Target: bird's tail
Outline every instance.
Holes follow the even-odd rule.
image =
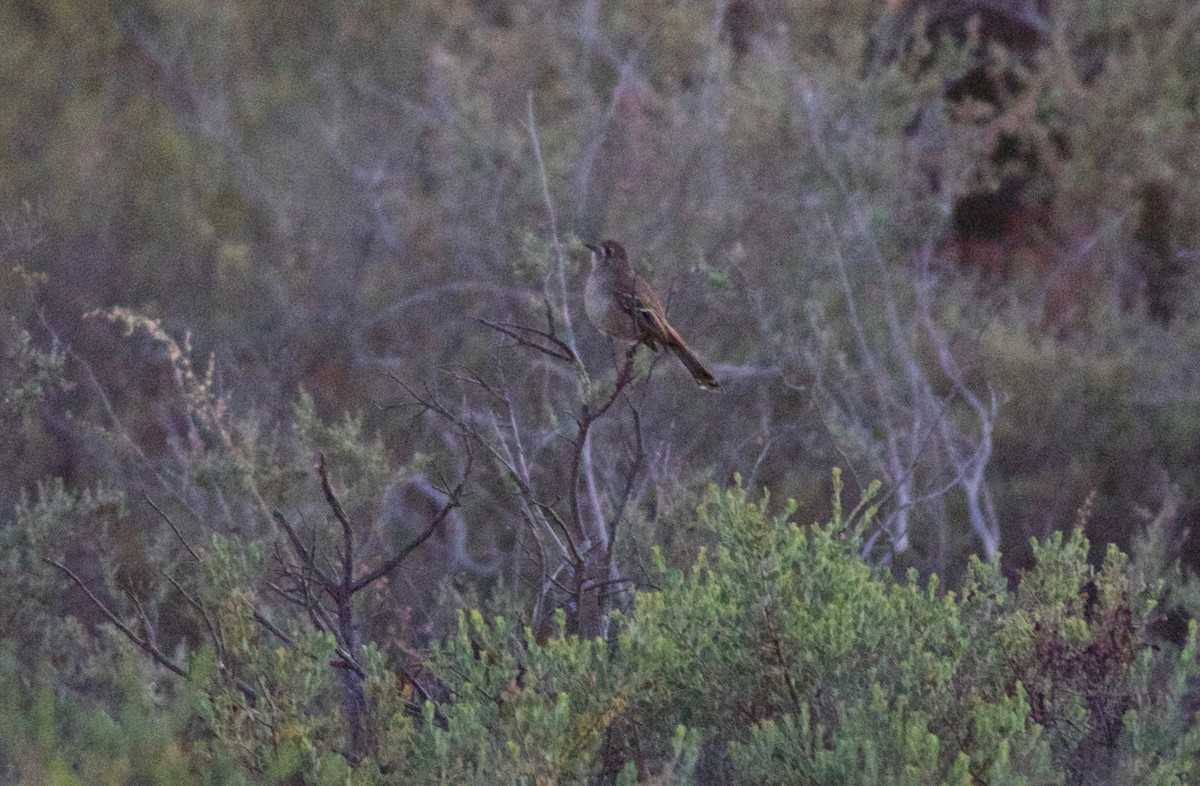
[[[693,377],[696,382],[701,388],[715,390],[720,388],[720,383],[712,372],[705,365],[697,355],[672,328],[668,327],[665,344],[678,358]]]

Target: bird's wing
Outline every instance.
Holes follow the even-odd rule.
[[[673,331],[665,317],[663,306],[657,297],[647,285],[639,281],[635,292],[626,291],[617,294],[617,301],[621,308],[633,317],[639,332],[643,334],[643,340],[654,350],[657,343],[670,345]]]

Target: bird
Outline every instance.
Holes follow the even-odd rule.
[[[598,244],[584,243],[591,252],[591,271],[586,283],[584,303],[587,316],[599,332],[611,338],[630,343],[630,355],[642,343],[656,353],[661,345],[674,353],[702,389],[717,390],[721,384],[669,322],[662,302],[647,282],[634,272],[624,247],[616,240],[606,240]]]

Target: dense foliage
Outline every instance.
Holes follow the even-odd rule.
[[[0,6],[0,782],[25,783],[1195,783],[1200,427],[1200,14],[1185,0],[955,1],[327,0],[12,0]],[[672,359],[625,356],[587,324],[580,304],[588,241],[617,237],[723,385],[716,396],[697,391]]]
[[[142,654],[117,635],[101,635],[81,651],[79,624],[48,615],[53,600],[23,610],[43,620],[38,640],[21,643],[21,654],[43,653],[30,665],[9,640],[0,656],[4,725],[0,743],[7,778],[26,783],[573,783],[654,779],[661,783],[1191,783],[1200,737],[1182,703],[1189,679],[1198,673],[1194,622],[1182,647],[1155,645],[1148,629],[1164,587],[1113,547],[1098,570],[1087,563],[1088,544],[1079,529],[1034,545],[1035,564],[1012,592],[995,565],[973,560],[960,589],[951,592],[912,573],[901,581],[864,564],[858,554],[875,510],[865,502],[844,515],[836,495],[830,522],[803,528],[792,521],[794,502],[774,517],[739,485],[725,492],[712,487],[695,516],[715,540],[685,569],[670,568],[657,550],[650,571],[652,587],[632,592],[608,642],[563,634],[561,612],[553,629],[538,634],[515,619],[462,610],[449,637],[433,649],[423,667],[438,686],[428,698],[409,672],[372,645],[363,654],[369,701],[365,745],[349,766],[351,744],[337,696],[335,637],[315,635],[300,621],[282,622],[274,637],[257,621],[263,589],[252,571],[262,553],[233,548],[225,537],[197,547],[189,578],[195,613],[223,632],[221,660],[207,644],[190,651],[181,680],[156,680]],[[120,501],[44,490],[52,502],[21,508],[17,530],[24,542],[5,544],[8,554],[32,559],[26,549],[46,546],[48,522],[118,513]],[[6,566],[6,597],[33,571]]]

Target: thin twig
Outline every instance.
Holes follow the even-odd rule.
[[[544,331],[511,323],[499,323],[480,318],[478,322],[513,339],[520,345],[540,352],[554,359],[570,363],[574,363],[576,359],[570,346],[560,339],[550,331]],[[552,346],[547,346],[531,339],[531,335],[549,342]]]
[[[164,569],[160,569],[160,572],[201,616],[213,642],[219,661],[224,662],[226,658],[223,639],[220,635],[214,622],[200,602],[195,598],[172,576]]]
[[[168,525],[172,530],[180,542],[195,561],[199,562],[200,559],[196,552],[182,535],[179,529],[166,513],[153,501],[147,493],[143,493],[143,498],[159,515]]]
[[[343,533],[343,544],[344,552],[342,556],[342,586],[348,588],[353,584],[354,551],[353,528],[340,502],[332,489],[328,476],[324,453],[320,452],[318,456],[318,472],[322,490],[328,505],[341,525]]]
[[[354,594],[392,571],[398,566],[417,548],[421,545],[443,524],[450,513],[460,505],[467,478],[470,474],[473,461],[473,454],[469,446],[470,442],[465,442],[467,454],[466,466],[463,471],[463,479],[451,490],[447,492],[448,499],[446,503],[422,533],[414,540],[398,551],[373,570],[348,585],[349,594]]]
[[[552,241],[555,250],[558,293],[562,310],[566,341],[573,357],[577,359],[579,355],[576,344],[570,311],[567,307],[568,299],[566,287],[566,262],[557,228],[557,214],[549,188],[548,178],[539,139],[534,111],[533,92],[527,93],[527,124],[532,148],[538,168],[539,177],[550,226]]]
[[[315,547],[311,549],[305,546],[292,526],[278,510],[272,512],[273,519],[283,528],[302,563],[307,570],[311,570],[324,585],[333,587],[334,583],[316,564]]]
[[[587,448],[592,425],[609,410],[633,379],[632,371],[634,362],[634,354],[629,352],[611,393],[599,406],[593,409],[585,402],[581,408],[581,413],[577,421],[577,435],[574,441],[575,449],[572,454],[568,482],[568,492],[571,511],[576,527],[583,533],[592,532],[601,545],[607,548],[610,539],[602,521],[595,521],[593,527],[589,527],[584,519],[580,505],[578,489],[581,470],[587,456]]]
[[[147,638],[140,637],[111,611],[105,603],[99,599],[83,581],[65,565],[58,561],[43,557],[43,562],[56,568],[62,572],[74,582],[88,597],[92,602],[126,638],[148,654],[161,665],[181,677],[186,677],[186,671],[167,656]]]
[[[285,633],[277,626],[269,620],[259,611],[255,610],[252,617],[261,625],[283,642],[289,646],[293,644],[292,638]]]

